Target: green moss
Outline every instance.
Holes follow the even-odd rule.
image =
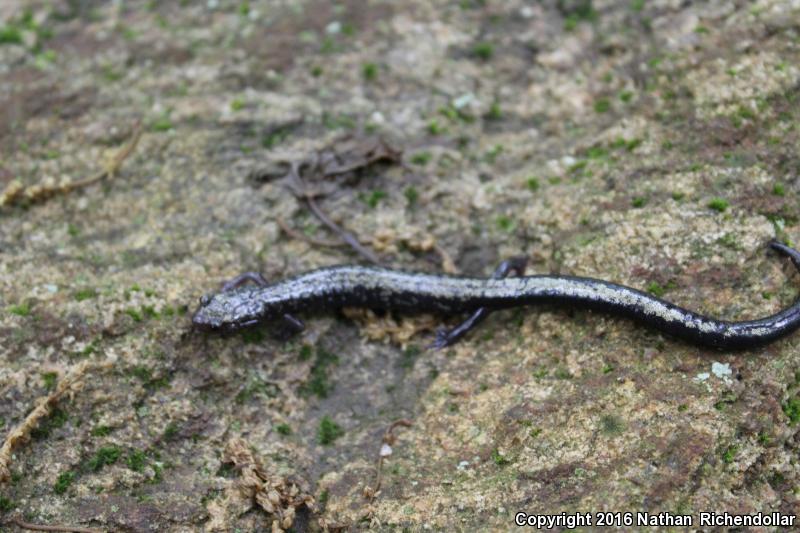
[[[714,408],[720,411],[725,410],[728,406],[733,405],[736,401],[736,397],[734,393],[730,391],[725,391],[722,395],[718,401],[714,403]]]
[[[56,372],[46,372],[41,374],[42,380],[46,389],[49,391],[51,391],[55,388],[58,375]]]
[[[173,129],[173,124],[169,116],[165,114],[165,115],[157,118],[152,122],[151,126],[151,130],[155,132],[165,132]]]
[[[276,432],[282,435],[286,436],[291,435],[292,431],[291,427],[288,424],[284,423],[280,423],[275,426],[275,428]]]
[[[112,427],[105,425],[98,425],[91,429],[90,434],[95,437],[103,437],[109,435],[112,431]]]
[[[97,291],[93,288],[83,288],[75,291],[73,294],[74,299],[79,302],[97,297]]]
[[[31,312],[31,308],[29,303],[26,302],[10,306],[8,309],[9,313],[19,316],[24,317],[29,316]]]
[[[633,96],[633,92],[629,91],[622,91],[619,95],[619,99],[624,103],[628,103],[632,100]]]
[[[321,420],[319,425],[317,437],[319,444],[324,445],[328,445],[332,443],[337,439],[344,435],[344,430],[326,414]]]
[[[96,472],[108,465],[114,464],[118,459],[121,454],[121,449],[114,445],[102,447],[88,460],[87,465],[88,469]]]
[[[588,163],[586,160],[582,160],[573,164],[568,167],[568,172],[572,174],[576,174],[584,170],[586,167]]]
[[[609,150],[602,146],[592,146],[587,150],[586,155],[589,159],[606,159],[609,155]]]
[[[36,428],[31,431],[32,438],[40,439],[47,438],[53,430],[60,428],[67,422],[68,418],[67,412],[58,407],[54,407],[49,416],[44,419]]]
[[[568,380],[573,378],[573,376],[569,370],[565,367],[560,367],[558,368],[557,368],[553,375],[558,379]]]
[[[135,322],[139,322],[143,321],[144,318],[141,313],[140,310],[133,308],[128,308],[124,310],[124,313],[131,317]]]
[[[665,288],[661,286],[658,282],[652,281],[654,282],[649,283],[645,290],[657,297],[661,297],[665,294],[666,290]]]
[[[143,471],[147,461],[145,452],[140,450],[132,450],[128,455],[126,459],[126,466],[131,470],[137,472],[141,472]]]
[[[800,419],[800,397],[797,396],[790,398],[782,405],[782,409],[785,414],[789,419],[790,425],[795,425]]]
[[[485,161],[491,164],[495,163],[498,156],[503,153],[504,149],[503,145],[497,144],[491,148],[485,153],[484,157]]]
[[[632,152],[643,143],[642,139],[637,138],[633,138],[626,141],[625,147],[626,151],[631,152]]]
[[[72,483],[76,477],[76,473],[72,471],[67,471],[60,474],[57,479],[53,487],[54,492],[59,495],[64,494]]]
[[[487,61],[491,59],[494,53],[494,47],[491,43],[485,42],[480,42],[475,44],[472,48],[471,53],[472,56],[484,61]]]
[[[413,186],[408,186],[403,193],[409,206],[413,206],[417,203],[419,196],[417,189]]]
[[[264,381],[260,378],[258,376],[251,378],[247,385],[236,395],[235,400],[237,404],[242,404],[254,397],[259,396],[270,398],[276,397],[277,393],[275,385]]]
[[[783,184],[777,183],[773,185],[773,188],[772,193],[777,196],[784,196],[785,194],[785,188]]]
[[[356,121],[352,118],[343,114],[332,114],[324,111],[322,117],[322,122],[325,127],[330,130],[341,129],[347,129],[351,130],[356,128]]]
[[[409,345],[403,352],[402,357],[400,361],[400,365],[402,368],[409,369],[413,367],[418,356],[421,352],[421,349],[415,345]]]
[[[722,458],[723,462],[729,464],[733,462],[738,452],[738,445],[730,445],[722,454]]]
[[[308,360],[312,357],[313,353],[313,346],[308,344],[304,344],[300,347],[299,354],[300,360],[304,361]]]
[[[673,191],[671,195],[672,199],[676,201],[680,201],[685,198],[685,193],[678,191]]]
[[[597,20],[597,11],[594,9],[592,0],[576,0],[567,2],[560,0],[556,4],[559,10],[565,18],[565,22],[564,26],[567,31],[575,28],[578,23],[583,21],[590,22]]]
[[[602,371],[603,372],[601,373],[606,374],[613,372],[615,369],[616,368],[612,365],[607,363],[603,366]]]
[[[262,137],[261,144],[263,148],[270,149],[282,142],[288,137],[291,131],[288,127],[279,127],[270,132]]]
[[[265,340],[264,332],[258,329],[254,328],[247,328],[240,330],[239,335],[245,344],[260,344]]]
[[[5,44],[22,44],[23,40],[21,31],[17,28],[12,26],[4,26],[0,28],[0,45]]]
[[[648,199],[645,197],[634,197],[631,202],[632,207],[637,208],[639,208],[644,207],[647,203]]]
[[[526,181],[526,185],[529,190],[533,192],[537,191],[540,187],[540,183],[538,179],[535,177],[531,177]]]
[[[515,224],[513,220],[509,217],[505,215],[499,215],[496,220],[497,227],[502,231],[511,232],[515,228]]]
[[[502,119],[503,115],[502,110],[498,102],[493,102],[490,108],[485,116],[486,119],[492,121],[497,121]]]
[[[160,315],[158,313],[152,305],[142,305],[140,308],[141,314],[147,318],[156,318]]]
[[[362,66],[362,74],[363,78],[367,81],[373,81],[377,79],[378,73],[378,66],[374,63],[367,63]]]
[[[375,190],[368,193],[361,193],[358,195],[359,199],[372,209],[376,208],[381,201],[386,198],[387,194],[384,190]]]
[[[596,100],[594,104],[594,109],[596,113],[604,113],[608,112],[611,108],[611,104],[608,98],[601,98]]]
[[[238,111],[244,108],[245,106],[245,101],[241,98],[236,98],[231,101],[230,105],[230,109],[233,111]]]
[[[610,414],[606,414],[601,417],[600,422],[600,429],[602,433],[608,436],[614,436],[622,434],[625,429],[624,421],[616,415]]]
[[[718,243],[727,248],[737,251],[742,251],[743,247],[739,242],[735,233],[731,232],[725,234],[717,240]]]
[[[729,206],[729,202],[722,198],[713,198],[707,203],[707,207],[711,209],[715,210],[719,212],[724,212]]]
[[[314,395],[320,398],[326,398],[333,388],[333,384],[328,381],[328,368],[333,365],[337,364],[339,360],[337,356],[318,346],[316,353],[316,358],[310,372],[309,380],[301,386],[300,392],[307,396]]]
[[[174,422],[170,422],[165,428],[162,435],[163,440],[168,441],[173,440],[177,435],[179,430],[179,426]]]
[[[432,135],[437,135],[441,134],[445,132],[445,128],[439,124],[437,120],[434,119],[429,122],[427,128],[428,132]]]
[[[426,165],[430,162],[432,158],[432,154],[429,152],[417,152],[411,156],[411,163],[418,165]]]
[[[129,371],[131,375],[137,378],[143,382],[149,382],[152,378],[152,371],[144,365],[137,365]]]
[[[509,464],[512,462],[511,459],[501,454],[499,450],[496,447],[492,452],[492,459],[494,463],[498,466],[504,466]]]

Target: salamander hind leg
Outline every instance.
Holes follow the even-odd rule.
[[[437,330],[435,334],[435,339],[427,348],[437,350],[453,345],[461,339],[471,330],[481,323],[492,311],[484,306],[474,311],[471,316],[457,326],[451,329],[442,328]],[[513,273],[520,277],[524,275],[527,263],[527,258],[522,256],[517,256],[504,261],[496,268],[491,277],[493,279],[499,279],[504,278]]]
[[[768,244],[774,249],[789,257],[797,269],[800,270],[800,252],[779,242],[775,241],[772,241]]]

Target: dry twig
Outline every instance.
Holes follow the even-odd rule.
[[[93,528],[89,528],[77,526],[59,525],[43,525],[26,522],[17,517],[9,521],[22,529],[37,531],[55,532],[74,533],[103,533],[103,530]]]
[[[22,423],[10,431],[0,449],[0,483],[10,480],[10,465],[13,451],[16,445],[27,440],[32,430],[36,428],[41,420],[50,414],[52,408],[65,394],[74,392],[81,385],[80,381],[88,369],[97,365],[84,361],[75,367],[59,382],[54,391],[47,396],[39,399],[36,406],[28,415]]]
[[[19,180],[12,180],[0,195],[0,207],[7,205],[38,202],[59,194],[65,194],[77,189],[96,183],[106,178],[113,179],[123,162],[133,151],[138,143],[142,133],[141,122],[136,123],[131,138],[127,144],[108,160],[101,171],[85,179],[73,181],[66,181],[61,183],[47,182],[25,187]]]
[[[302,240],[314,245],[326,247],[342,247],[346,245],[344,242],[329,241],[315,238],[304,234],[290,227],[287,222],[280,217],[276,217],[276,222],[281,229],[283,231],[289,236],[298,240]]]
[[[332,221],[322,209],[317,204],[309,190],[305,182],[300,175],[301,164],[293,163],[289,174],[287,175],[289,187],[297,197],[302,199],[306,204],[312,213],[326,226],[340,237],[344,243],[348,245],[360,255],[373,264],[380,264],[379,258],[371,251],[362,245],[354,235],[348,232]]]
[[[382,469],[385,458],[391,455],[391,447],[397,439],[393,431],[398,427],[411,427],[413,423],[407,419],[399,419],[391,424],[384,434],[378,460],[376,467],[376,474],[375,487],[365,487],[364,494],[371,504],[382,486]]]

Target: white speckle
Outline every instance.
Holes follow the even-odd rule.
[[[48,292],[52,293],[56,293],[58,290],[58,286],[53,284],[47,284],[43,286]]]
[[[466,93],[458,97],[453,100],[453,106],[457,109],[461,109],[472,103],[475,98],[474,94],[470,93]]]
[[[528,19],[534,16],[534,10],[529,6],[525,6],[520,9],[520,15],[524,18]]]
[[[695,380],[700,381],[705,381],[709,379],[710,375],[710,373],[709,373],[703,372],[705,373],[699,373],[695,378]]]
[[[333,21],[326,26],[325,31],[327,34],[332,35],[337,34],[341,32],[342,26],[340,22],[338,21]]]
[[[570,156],[564,156],[561,160],[562,165],[565,167],[570,167],[574,165],[577,161],[574,157]]]
[[[380,111],[376,111],[372,113],[370,117],[370,121],[376,124],[384,124],[386,121],[384,116]]]
[[[387,457],[391,455],[392,455],[393,451],[391,446],[385,443],[383,443],[379,452],[381,457]]]
[[[732,375],[732,371],[729,364],[725,364],[717,362],[712,362],[712,372],[713,374],[727,383],[731,383],[730,376]]]
[[[470,465],[469,461],[463,460],[458,464],[458,470],[464,470]]]

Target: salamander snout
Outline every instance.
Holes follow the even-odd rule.
[[[193,325],[198,328],[212,330],[219,329],[222,325],[224,321],[224,307],[215,304],[213,295],[207,294],[200,297],[199,302],[199,306],[192,319]]]
[[[195,327],[203,329],[214,330],[232,331],[255,324],[263,316],[261,303],[251,297],[247,291],[227,291],[210,295],[206,295],[200,298],[200,304],[192,319]]]

